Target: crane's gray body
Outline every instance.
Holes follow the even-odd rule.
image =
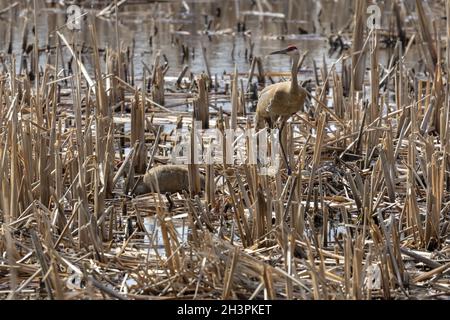
[[[267,87],[260,93],[256,111],[256,130],[261,130],[267,122],[271,128],[279,117],[288,117],[300,111],[303,111],[303,106],[308,92],[303,88],[297,86],[297,90],[292,90],[292,82],[290,81],[274,84]]]
[[[271,54],[286,54],[292,57],[291,81],[288,81],[270,85],[262,90],[259,96],[256,112],[256,130],[262,129],[266,122],[271,128],[279,117],[283,117],[283,121],[286,121],[289,117],[298,112],[303,110],[304,103],[307,96],[307,92],[304,88],[299,87],[297,75],[298,71],[298,65],[300,57],[298,49],[294,46],[291,46],[284,50],[274,52]]]

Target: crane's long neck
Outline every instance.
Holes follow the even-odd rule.
[[[291,92],[298,92],[299,88],[298,83],[298,65],[300,58],[300,56],[298,55],[294,55],[292,59],[291,79],[291,89],[290,87]]]

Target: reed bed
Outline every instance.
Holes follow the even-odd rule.
[[[313,92],[306,110],[292,117],[284,138],[293,172],[290,177],[283,168],[273,176],[258,174],[258,164],[189,164],[189,190],[173,194],[152,193],[133,197],[133,192],[147,170],[172,162],[171,153],[182,137],[169,128],[193,127],[198,120],[203,129],[216,128],[223,134],[227,129],[254,127],[254,116],[248,107],[255,99],[254,89],[289,75],[264,69],[262,57],[253,56],[253,45],[249,45],[249,70],[227,70],[224,89],[209,71],[205,44],[201,45],[207,73],[188,76],[188,66],[182,69],[176,82],[170,85],[164,78],[170,65],[162,52],[155,53],[138,84],[134,76],[132,49],[121,46],[120,37],[102,55],[97,42],[96,17],[113,19],[123,0],[88,14],[90,52],[85,54],[77,36],[57,31],[50,50],[40,54],[37,36],[28,52],[23,53],[27,67],[18,72],[16,56],[6,53],[1,57],[0,84],[0,297],[10,299],[325,299],[439,299],[450,295],[450,223],[449,52],[450,28],[436,17],[433,30],[420,0],[413,5],[417,18],[407,25],[399,22],[393,28],[371,31],[364,28],[366,1],[356,1],[354,17],[342,34],[353,41],[334,64],[315,71],[315,80],[303,83]],[[261,14],[269,11],[270,1],[257,1],[260,9],[241,13],[237,29],[242,27],[249,15],[261,16],[262,21],[281,17]],[[380,63],[380,44],[389,37],[395,38],[386,67]],[[422,54],[415,71],[406,62],[414,47]],[[63,72],[65,51],[69,54],[73,67],[70,73]],[[219,99],[230,103],[231,113],[215,106]],[[441,1],[442,11],[450,14],[450,1]],[[176,111],[179,105],[191,105],[193,112]],[[92,73],[83,64],[86,59],[92,60]],[[248,142],[239,152],[252,154]],[[37,63],[45,54],[45,65]],[[168,4],[175,11],[178,5]]]

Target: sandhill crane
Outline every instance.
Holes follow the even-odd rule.
[[[270,55],[283,54],[290,56],[292,58],[291,81],[282,82],[268,86],[260,93],[256,110],[256,131],[262,130],[267,122],[269,128],[273,128],[274,123],[280,118],[279,138],[282,151],[289,175],[291,172],[285,151],[281,139],[283,129],[288,119],[294,114],[304,110],[304,103],[308,93],[305,89],[299,86],[297,74],[298,72],[298,65],[300,58],[300,52],[296,46],[291,45],[284,49],[270,53]]]
[[[189,191],[189,173],[187,165],[161,165],[151,169],[144,175],[143,180],[139,182],[134,191],[135,196],[152,192],[152,190],[156,192],[155,188],[158,184],[159,190],[162,194],[167,193],[173,193],[185,191]],[[202,189],[204,188],[205,180],[203,176],[200,176],[200,181]]]

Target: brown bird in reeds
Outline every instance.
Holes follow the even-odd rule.
[[[258,131],[264,128],[266,123],[269,128],[273,128],[274,124],[279,120],[279,135],[280,145],[289,176],[291,172],[284,147],[281,140],[282,135],[282,131],[288,119],[294,114],[304,110],[304,103],[309,93],[298,84],[298,65],[300,58],[300,52],[296,46],[291,45],[284,49],[270,53],[270,55],[274,55],[278,54],[287,55],[292,57],[291,80],[270,85],[263,89],[260,93],[256,110],[256,124],[255,129]]]
[[[156,187],[157,185],[159,189],[159,192],[163,194],[168,193],[173,193],[185,191],[189,191],[189,171],[187,165],[161,165],[153,168],[146,172],[143,178],[136,186],[133,193],[136,195],[146,194],[152,192],[157,192]],[[204,188],[204,176],[200,176],[201,187]]]

